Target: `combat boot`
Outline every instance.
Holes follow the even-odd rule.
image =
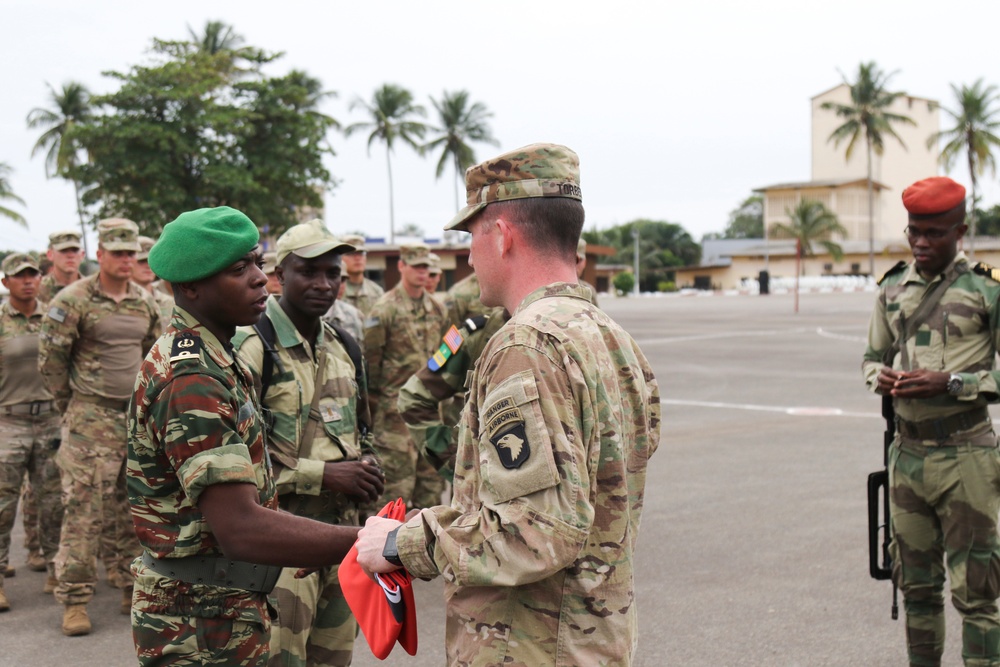
[[[91,632],[91,623],[86,610],[86,605],[82,604],[65,605],[62,627],[63,634],[67,636],[75,636],[86,635]]]
[[[124,615],[130,615],[131,613],[133,591],[133,587],[129,585],[129,587],[122,589],[121,614]]]
[[[12,565],[6,564],[3,570],[3,577],[13,577],[16,573],[16,569]]]
[[[50,594],[54,592],[58,585],[58,579],[52,574],[48,575],[45,583],[43,587],[43,593]]]
[[[47,568],[47,563],[45,558],[41,553],[33,552],[28,556],[27,565],[30,570],[38,572],[44,572]]]
[[[1,585],[0,588],[0,612],[4,612],[9,610],[10,606],[9,602]]]

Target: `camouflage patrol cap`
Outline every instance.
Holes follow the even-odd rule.
[[[429,247],[424,244],[400,246],[400,259],[407,265],[412,266],[425,265],[430,266],[431,262],[430,255],[431,255]]]
[[[139,235],[138,226],[133,221],[122,218],[111,218],[99,221],[97,228],[100,245],[103,249],[110,251],[134,251],[138,253],[141,249],[138,239]]]
[[[429,262],[428,267],[428,273],[431,275],[436,275],[441,273],[441,258],[436,254],[431,251],[428,255]]]
[[[258,245],[259,232],[256,226],[244,213],[227,206],[211,208],[203,208],[185,212],[164,227],[161,236],[149,253],[149,266],[158,277],[171,283],[188,283],[198,281],[216,274],[237,261]]]
[[[6,277],[13,276],[26,269],[32,269],[39,273],[40,271],[37,260],[31,254],[25,253],[11,253],[5,257],[0,268]]]
[[[140,249],[137,255],[137,260],[144,260],[148,259],[149,252],[155,243],[155,240],[147,236],[139,236],[138,241],[140,245]]]
[[[445,231],[454,229],[466,231],[469,220],[489,204],[495,202],[538,197],[555,197],[576,199],[582,201],[579,172],[579,159],[576,153],[564,146],[546,143],[537,143],[501,155],[469,168],[466,172],[467,206],[460,211],[444,226]]]
[[[353,251],[355,247],[338,239],[328,230],[320,219],[314,219],[308,222],[298,224],[291,227],[278,238],[275,245],[276,255],[276,263],[279,264],[291,253],[303,258],[314,258],[333,251],[342,253]]]
[[[343,242],[352,245],[357,252],[366,252],[365,241],[365,237],[357,234],[350,234],[342,237]]]
[[[49,248],[56,251],[73,248],[79,250],[82,246],[81,241],[82,237],[81,232],[72,230],[56,231],[49,235]]]

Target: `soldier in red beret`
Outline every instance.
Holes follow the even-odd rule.
[[[963,657],[966,665],[1000,665],[1000,616],[996,602],[1000,592],[1000,538],[996,527],[1000,502],[1000,452],[986,405],[1000,400],[1000,375],[994,362],[1000,342],[1000,272],[981,263],[972,265],[958,246],[968,228],[965,222],[965,188],[947,177],[933,177],[916,182],[903,192],[902,201],[910,216],[905,232],[913,254],[913,262],[900,262],[882,278],[862,367],[868,390],[890,398],[895,412],[896,434],[888,453],[892,577],[903,592],[910,665],[940,665],[945,639],[944,588],[947,568],[953,602],[963,619]]]

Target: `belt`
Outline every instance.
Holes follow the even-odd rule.
[[[54,402],[49,399],[44,401],[34,401],[5,406],[0,409],[4,415],[24,415],[35,416],[45,414],[54,410]]]
[[[122,412],[127,411],[128,403],[128,399],[116,399],[93,395],[83,394],[74,394],[73,399],[81,402],[98,405],[100,407],[116,410]]]
[[[946,440],[957,432],[968,430],[990,419],[988,409],[983,406],[978,408],[939,419],[924,420],[916,422],[907,421],[897,417],[896,422],[899,432],[909,438],[924,440]]]
[[[283,568],[279,566],[271,566],[231,560],[221,557],[196,556],[180,558],[158,559],[144,549],[141,559],[143,564],[159,574],[192,584],[198,584],[237,589],[268,594],[272,591]]]

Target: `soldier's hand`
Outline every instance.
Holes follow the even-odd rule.
[[[323,485],[324,490],[342,493],[360,502],[373,502],[380,497],[384,489],[384,476],[379,466],[367,458],[359,461],[328,463],[324,466]]]
[[[373,573],[391,572],[400,568],[382,557],[382,552],[385,545],[387,534],[402,524],[401,522],[381,517],[369,517],[359,533],[355,546],[358,553],[357,562],[369,577],[373,579]]]
[[[883,367],[879,374],[877,379],[878,393],[884,395],[891,395],[892,389],[894,388],[896,381],[899,377],[899,372],[887,367]]]
[[[918,369],[913,371],[899,372],[891,390],[891,396],[903,398],[929,398],[947,393],[947,384],[950,377],[949,373],[933,371],[925,369]]]

